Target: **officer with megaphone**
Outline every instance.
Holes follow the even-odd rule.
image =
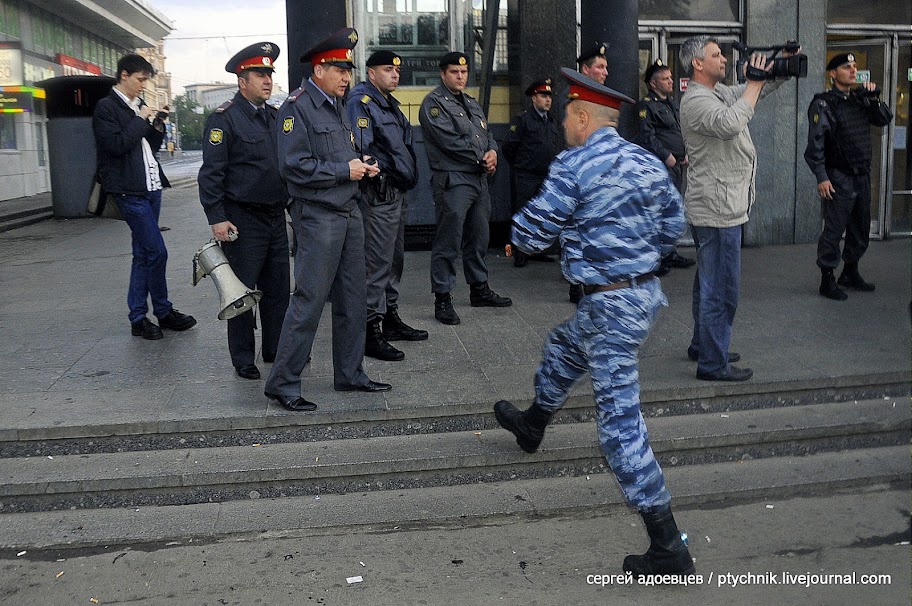
[[[221,105],[208,119],[204,130],[203,161],[198,178],[200,199],[217,244],[211,243],[197,253],[197,265],[221,267],[211,273],[221,298],[219,318],[228,318],[228,342],[232,363],[239,377],[252,380],[261,378],[256,363],[255,318],[253,313],[242,313],[254,304],[252,287],[262,291],[259,307],[262,332],[262,361],[268,363],[274,362],[284,316],[289,302],[290,280],[289,253],[284,210],[288,199],[286,190],[278,169],[275,134],[276,109],[266,103],[272,94],[274,62],[281,50],[272,42],[258,42],[238,52],[227,62],[226,71],[237,76],[238,90],[233,99]],[[217,275],[218,270],[226,274],[232,269],[237,281]],[[230,266],[218,264],[222,250]]]

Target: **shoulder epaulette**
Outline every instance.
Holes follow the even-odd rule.
[[[366,94],[361,97],[360,101],[363,105],[367,105],[371,100],[371,96]]]
[[[293,91],[287,98],[288,101],[292,103],[296,102],[297,99],[304,90],[304,87],[299,87],[299,88]]]
[[[225,111],[233,105],[234,101],[233,99],[232,99],[225,102],[216,109],[216,112],[221,113]]]

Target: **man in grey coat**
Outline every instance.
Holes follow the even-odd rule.
[[[451,291],[456,279],[455,261],[461,250],[465,278],[470,287],[470,304],[474,307],[506,307],[512,305],[512,301],[493,292],[488,285],[488,274],[485,258],[489,242],[489,224],[491,206],[487,178],[495,172],[497,165],[497,146],[489,129],[486,118],[478,102],[464,92],[468,78],[468,57],[461,52],[450,52],[440,60],[441,84],[426,96],[421,106],[419,117],[424,132],[425,146],[432,172],[432,188],[436,214],[437,232],[432,246],[431,267],[432,290],[435,295],[435,318],[443,324],[454,325],[461,323],[452,304]]]
[[[280,171],[286,182],[291,200],[289,209],[297,241],[295,261],[295,288],[283,324],[274,366],[265,384],[265,395],[292,411],[315,411],[317,405],[301,397],[301,374],[309,357],[326,299],[331,295],[334,387],[337,391],[388,391],[391,385],[371,381],[363,370],[366,319],[365,268],[363,220],[358,204],[360,196],[358,181],[378,175],[379,168],[365,162],[356,150],[353,132],[342,103],[351,80],[352,50],[358,39],[354,28],[345,28],[320,42],[302,56],[301,61],[313,64],[313,75],[282,104],[277,120],[278,158]]]

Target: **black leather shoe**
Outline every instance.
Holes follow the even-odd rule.
[[[491,290],[487,282],[475,284],[470,287],[470,305],[473,307],[508,307],[512,305],[512,301],[510,298],[501,296]]]
[[[292,411],[301,412],[313,411],[318,409],[316,404],[307,400],[302,397],[293,397],[268,393],[267,391],[263,393],[269,398],[280,403],[285,409]]]
[[[699,352],[689,347],[687,353],[688,358],[692,361],[697,361],[699,358]],[[740,361],[741,357],[739,353],[733,352],[729,352],[728,357],[728,363],[735,363]]]
[[[570,284],[569,289],[569,301],[575,305],[578,305],[582,298],[584,294],[583,288],[582,284]]]
[[[844,263],[843,271],[836,283],[840,286],[864,292],[871,292],[875,290],[875,285],[871,283],[866,282],[858,272],[858,263]]]
[[[364,356],[386,361],[400,361],[404,359],[405,355],[402,351],[397,349],[386,340],[380,326],[381,320],[367,321]]]
[[[138,322],[131,324],[131,332],[132,336],[140,336],[148,340],[158,340],[163,338],[163,333],[159,327],[147,318],[144,318]]]
[[[847,300],[848,296],[843,290],[838,287],[834,276],[832,270],[825,270],[822,272],[821,283],[819,289],[819,293],[823,296],[832,300],[841,301]]]
[[[729,371],[721,373],[701,373],[699,370],[696,375],[699,380],[712,381],[727,381],[732,382],[745,381],[749,379],[753,376],[752,370],[747,368],[742,369],[734,366],[729,366]]]
[[[450,293],[435,293],[435,303],[434,307],[435,315],[435,319],[446,325],[458,325],[461,321],[452,304],[452,299]]]
[[[257,367],[253,364],[249,364],[240,367],[236,367],[236,372],[239,377],[244,379],[253,380],[257,380],[261,378],[261,374]]]
[[[273,363],[275,360],[275,354],[270,355],[262,354],[262,359],[264,363]]]
[[[521,268],[526,266],[529,260],[529,256],[521,251],[515,250],[514,254],[513,252],[514,267]]]
[[[673,268],[686,268],[695,265],[696,261],[693,259],[684,257],[677,253],[677,251],[674,251],[662,259],[662,264],[667,265]]]
[[[191,316],[180,313],[176,309],[172,309],[172,311],[166,316],[159,319],[159,325],[164,328],[176,331],[183,331],[195,326],[197,322],[196,319]]]
[[[372,381],[373,380],[368,380],[368,382],[362,385],[339,387],[335,387],[335,391],[356,391],[372,393],[390,391],[392,387],[390,384]]]

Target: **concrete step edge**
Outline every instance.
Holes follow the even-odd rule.
[[[0,497],[13,498],[37,497],[62,499],[74,494],[193,489],[237,484],[250,485],[281,482],[352,482],[362,478],[386,479],[419,474],[464,474],[514,465],[529,466],[578,461],[601,461],[593,422],[551,425],[539,453],[529,456],[518,449],[511,434],[501,429],[311,442],[150,451],[7,459],[0,473]],[[686,463],[689,451],[698,451],[698,460],[707,458],[716,448],[750,452],[785,443],[791,447],[803,441],[897,433],[908,437],[912,423],[909,409],[893,400],[856,401],[692,416],[688,418],[658,417],[648,423],[653,449],[659,457]]]
[[[251,415],[188,418],[182,419],[138,419],[131,421],[108,422],[102,419],[94,423],[32,427],[11,427],[0,429],[0,443],[62,440],[190,433],[201,433],[242,430],[269,430],[327,425],[388,424],[400,424],[415,421],[426,423],[491,415],[494,401],[488,401],[405,408],[344,411],[320,410],[314,413],[298,414],[272,408],[269,412]],[[780,406],[791,405],[790,401],[804,397],[812,399],[850,397],[857,392],[909,393],[910,380],[909,373],[879,373],[842,377],[802,380],[785,382],[738,384],[715,384],[679,389],[642,390],[641,399],[644,416],[649,417],[658,409],[681,413],[700,412],[713,408],[724,409],[734,406],[763,407],[770,403]],[[593,401],[591,394],[575,392],[567,401],[564,411],[591,409]],[[523,408],[531,404],[530,400],[515,399],[513,403]]]
[[[94,546],[138,545],[163,542],[286,536],[304,537],[344,529],[364,531],[391,531],[411,527],[462,525],[477,520],[487,523],[500,519],[519,521],[532,517],[561,515],[588,510],[623,510],[625,506],[611,474],[592,475],[427,488],[211,503],[193,505],[5,514],[0,530],[0,547],[8,549],[59,549]],[[895,488],[909,489],[909,449],[903,446],[819,454],[801,457],[692,466],[664,470],[681,526],[696,538],[700,529],[688,528],[682,509],[746,502],[766,502],[757,514],[789,497]]]
[[[16,216],[0,217],[0,233],[23,227],[53,218],[53,214],[50,208],[45,209],[43,208],[32,211],[27,211],[20,213],[16,213]]]

